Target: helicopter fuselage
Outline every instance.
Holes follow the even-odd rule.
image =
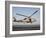
[[[27,19],[29,18],[22,20],[18,20],[14,19],[13,22],[21,22],[32,23],[32,22],[31,18]]]

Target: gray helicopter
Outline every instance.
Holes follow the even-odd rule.
[[[40,10],[36,10],[32,15],[28,16],[16,13],[16,15],[17,15],[25,17],[24,19],[20,20],[16,20],[16,18],[14,16],[13,19],[14,19],[13,22],[22,22],[31,23],[36,21],[37,20],[33,18],[34,20],[33,22],[31,18],[31,17],[39,11]]]

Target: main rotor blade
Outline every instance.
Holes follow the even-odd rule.
[[[38,9],[37,11],[36,11],[30,16],[28,17],[30,17],[39,11]]]
[[[25,17],[29,17],[21,14],[16,13],[16,15],[24,16]]]

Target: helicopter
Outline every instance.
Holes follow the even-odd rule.
[[[40,10],[36,10],[32,15],[28,16],[17,13],[15,14],[20,16],[27,17],[21,20],[16,20],[15,16],[14,18],[13,16],[13,22],[22,22],[31,23],[36,21],[37,20],[33,18],[34,20],[33,22],[31,17],[39,11]]]

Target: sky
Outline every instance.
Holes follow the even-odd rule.
[[[23,16],[16,15],[16,13],[22,14],[23,15],[30,16],[37,10],[39,10],[39,11],[32,16],[32,17],[40,19],[38,18],[40,18],[40,8],[36,8],[30,7],[12,7],[12,15],[14,18],[15,16],[17,20],[20,20],[26,18]]]

